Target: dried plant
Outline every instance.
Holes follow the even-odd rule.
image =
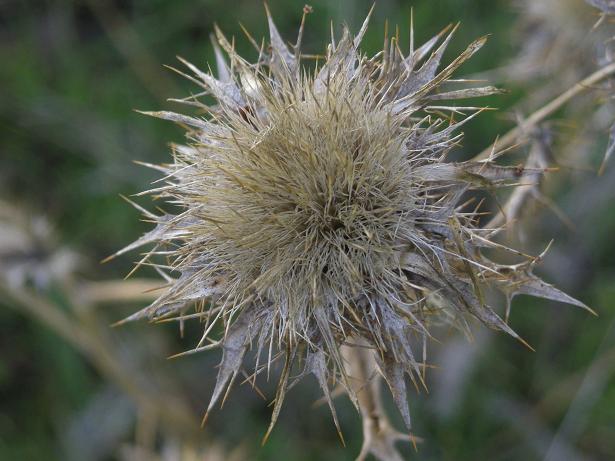
[[[604,22],[612,22],[612,16],[615,15],[615,3],[610,0],[586,0],[587,3],[597,8],[602,12],[599,20],[594,27],[596,28]],[[609,135],[609,140],[604,158],[599,173],[603,173],[607,163],[615,150],[615,122],[610,126]],[[613,119],[612,101],[613,97],[613,83],[610,82],[607,101],[611,104],[605,105],[611,109],[609,115],[609,120]],[[615,32],[611,27],[607,32],[609,35],[607,42],[611,44],[615,38]],[[609,61],[613,62],[612,54],[612,50],[608,57]]]
[[[120,459],[123,461],[242,461],[248,459],[240,446],[232,450],[228,450],[214,442],[209,443],[206,447],[198,446],[182,441],[166,438],[158,445],[162,445],[156,450],[153,449],[149,450],[139,446],[128,445],[123,447],[120,453]]]
[[[0,200],[0,279],[13,288],[19,288],[30,284],[39,289],[46,288],[51,282],[61,282],[69,278],[78,267],[80,261],[78,255],[73,251],[58,244],[53,228],[44,216],[26,213],[21,209]]]
[[[583,76],[594,69],[598,62],[604,62],[608,55],[607,30],[594,28],[599,18],[597,11],[584,0],[512,0],[513,4],[519,12],[519,18],[516,27],[515,41],[519,44],[520,50],[503,72],[502,77],[507,80],[540,88],[543,97],[547,97],[579,80]],[[542,79],[550,79],[549,85],[545,85]]]
[[[479,226],[480,207],[467,204],[468,192],[510,187],[546,172],[542,164],[529,168],[497,165],[495,152],[480,161],[450,162],[446,157],[462,140],[461,127],[480,112],[481,108],[456,106],[452,101],[497,93],[495,87],[472,87],[452,78],[454,72],[484,45],[485,37],[475,41],[442,69],[441,59],[456,30],[445,30],[420,47],[403,54],[396,38],[386,42],[382,51],[369,58],[358,50],[370,16],[354,37],[346,27],[339,42],[332,36],[323,60],[313,67],[303,65],[301,50],[303,20],[295,46],[286,46],[269,14],[270,46],[258,47],[258,60],[252,64],[240,56],[220,31],[216,29],[217,78],[182,60],[192,75],[182,74],[203,89],[199,94],[179,101],[203,111],[205,118],[169,112],[147,113],[186,126],[188,143],[174,147],[172,164],[148,165],[164,173],[160,186],[144,193],[166,202],[169,211],[159,216],[136,205],[156,228],[115,255],[150,244],[140,264],[153,264],[169,285],[155,302],[127,319],[200,318],[205,331],[194,351],[222,348],[222,357],[213,394],[205,418],[230,387],[243,366],[247,349],[254,347],[256,359],[251,380],[277,362],[283,361],[268,436],[278,417],[295,367],[301,370],[296,379],[312,374],[316,377],[340,431],[330,392],[331,383],[340,384],[359,408],[356,383],[350,382],[341,347],[366,348],[386,381],[408,429],[410,425],[405,378],[407,374],[417,386],[423,384],[426,348],[434,324],[447,323],[468,331],[472,319],[521,339],[488,303],[488,294],[498,291],[509,307],[513,296],[526,294],[589,308],[532,274],[539,259],[493,241],[498,229]],[[520,262],[504,265],[488,258],[484,251],[509,253]],[[205,95],[215,98],[213,105],[202,100]],[[373,445],[363,451],[379,455]],[[228,65],[220,48],[231,58]],[[185,313],[196,305],[195,314]]]
[[[516,106],[515,110],[520,126],[526,125],[523,113],[541,106],[556,94],[571,88],[587,74],[612,63],[612,26],[605,21],[606,11],[602,1],[570,0],[512,0],[520,13],[514,38],[519,47],[518,53],[505,67],[493,73],[492,77],[508,85],[516,85],[524,89],[526,96]],[[566,108],[559,125],[569,128],[563,133],[551,124],[545,124],[537,129],[532,123],[523,135],[532,140],[533,147],[526,165],[538,163],[544,165],[553,163],[554,157],[549,153],[557,149],[557,163],[568,167],[579,168],[589,168],[588,164],[595,163],[592,157],[596,140],[602,137],[612,124],[613,116],[613,107],[608,98],[612,85],[610,81],[599,86],[600,78],[593,82],[586,82],[587,87],[598,91],[583,91],[584,95]],[[570,227],[569,221],[543,192],[543,182],[537,177],[538,181],[532,181],[532,186],[516,190],[515,213],[507,213],[508,221],[522,217],[521,205],[528,217],[530,198],[550,208]],[[608,149],[599,171],[603,171],[612,149]],[[606,104],[598,106],[596,102],[597,98]],[[602,16],[593,6],[603,9]],[[494,222],[501,222],[503,217],[499,215]]]
[[[611,0],[584,0],[589,4],[601,10],[603,14],[615,14],[615,2]]]

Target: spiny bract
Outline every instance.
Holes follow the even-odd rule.
[[[171,204],[176,213],[159,216],[139,208],[157,227],[117,254],[148,244],[154,245],[141,262],[150,261],[168,281],[168,288],[154,303],[128,319],[202,318],[206,329],[196,351],[222,347],[222,359],[208,411],[217,403],[240,371],[248,347],[256,349],[255,376],[280,359],[283,363],[270,430],[279,414],[294,366],[301,367],[299,377],[314,373],[337,421],[329,392],[331,383],[341,383],[354,401],[340,353],[341,344],[368,343],[408,427],[411,423],[406,398],[405,374],[422,381],[421,368],[431,324],[444,321],[467,327],[466,318],[474,317],[490,327],[517,336],[486,302],[486,290],[498,289],[508,300],[521,293],[585,306],[531,274],[536,260],[489,240],[496,230],[478,228],[475,214],[460,207],[467,191],[515,184],[524,173],[522,168],[498,166],[491,161],[452,163],[444,159],[460,140],[459,127],[481,110],[447,106],[443,101],[497,93],[494,87],[447,89],[454,71],[484,45],[485,38],[478,39],[442,70],[439,63],[454,31],[445,30],[420,47],[404,57],[395,38],[387,42],[383,50],[369,59],[358,50],[369,18],[354,37],[346,27],[339,42],[332,38],[322,63],[309,70],[301,64],[302,25],[296,45],[287,47],[269,15],[270,46],[260,48],[256,64],[242,59],[219,30],[215,30],[218,79],[182,60],[194,76],[185,75],[204,91],[181,101],[203,110],[208,116],[201,118],[166,112],[149,113],[187,127],[188,146],[175,146],[173,163],[155,167],[164,173],[163,185],[147,192]],[[482,255],[482,248],[502,249],[524,259],[518,265],[500,265]],[[420,360],[411,346],[417,339],[424,347]],[[203,94],[216,98],[211,106],[199,99]],[[197,314],[185,315],[185,309],[197,305]],[[220,47],[230,56],[229,67]]]

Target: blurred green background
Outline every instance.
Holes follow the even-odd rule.
[[[132,160],[156,163],[169,159],[168,142],[182,142],[182,131],[171,124],[137,114],[134,110],[184,110],[166,99],[186,96],[195,88],[162,65],[177,65],[176,54],[203,68],[214,61],[209,36],[215,23],[237,39],[237,48],[255,57],[239,26],[239,21],[257,38],[267,34],[264,8],[259,1],[67,0],[46,1],[0,0],[0,199],[28,217],[46,216],[55,236],[49,252],[64,246],[79,256],[74,278],[91,282],[120,279],[129,272],[138,255],[124,256],[102,266],[99,261],[147,231],[137,211],[120,198],[145,189],[158,175]],[[205,454],[189,459],[353,460],[361,446],[360,418],[344,396],[335,399],[348,447],[341,447],[326,407],[312,405],[319,398],[316,383],[308,380],[292,389],[270,441],[262,448],[259,443],[268,423],[270,408],[248,385],[236,386],[223,410],[215,412],[204,431],[198,431],[198,422],[213,387],[218,351],[167,361],[167,356],[193,347],[200,335],[198,325],[187,324],[183,339],[175,325],[136,324],[113,329],[108,326],[145,305],[145,301],[106,302],[80,308],[79,284],[53,281],[40,285],[14,283],[0,299],[0,460],[98,460],[135,459],[135,440],[163,457],[174,444],[201,444]],[[511,324],[537,351],[531,352],[512,339],[477,328],[472,344],[450,331],[441,332],[442,343],[430,347],[430,361],[439,367],[429,372],[430,393],[409,392],[415,434],[424,439],[415,453],[411,446],[400,447],[410,460],[615,460],[615,177],[612,165],[601,178],[595,172],[606,143],[606,133],[590,141],[582,158],[569,158],[548,185],[549,193],[576,226],[568,228],[545,208],[538,208],[526,222],[520,239],[528,251],[540,252],[552,238],[556,240],[541,269],[542,275],[599,312],[600,318],[561,304],[522,298],[515,300]],[[508,0],[417,0],[413,2],[379,0],[363,48],[368,54],[380,50],[387,17],[390,31],[399,25],[400,37],[408,37],[410,12],[413,6],[417,42],[422,43],[451,22],[463,23],[447,54],[449,58],[478,36],[491,35],[487,45],[460,73],[470,75],[508,65],[526,40],[519,26],[520,11]],[[485,103],[502,111],[481,116],[468,125],[459,157],[479,152],[511,126],[513,109],[532,107],[532,85],[509,82],[507,94],[491,98]],[[373,2],[354,0],[329,2],[311,1],[314,11],[307,19],[306,50],[319,53],[328,39],[329,23],[347,23],[356,31]],[[268,1],[281,33],[293,42],[301,17],[302,2]],[[87,324],[84,336],[101,336],[94,351],[79,333],[49,327],[51,321],[26,306],[42,302],[73,321],[74,329]],[[556,115],[554,155],[569,142],[575,124],[563,110]],[[168,415],[183,405],[196,421],[176,421]],[[259,384],[269,401],[274,396],[273,382]],[[159,416],[149,400],[170,405]],[[145,269],[137,277],[158,277]],[[11,258],[4,258],[2,271],[8,270]],[[389,401],[393,421],[401,422]]]

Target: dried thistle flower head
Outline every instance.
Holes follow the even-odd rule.
[[[537,260],[489,240],[495,230],[478,228],[475,213],[460,206],[465,192],[514,184],[524,173],[522,168],[498,166],[491,161],[451,163],[445,157],[461,140],[460,126],[480,111],[474,108],[452,107],[447,101],[496,93],[495,87],[445,88],[460,83],[450,80],[454,71],[484,45],[484,37],[470,44],[465,51],[440,70],[440,60],[455,31],[446,30],[406,56],[393,38],[374,58],[362,55],[358,48],[367,27],[367,19],[355,37],[345,28],[338,42],[332,37],[323,62],[312,71],[302,65],[300,50],[302,26],[296,46],[287,47],[269,15],[270,47],[260,49],[256,64],[241,58],[220,31],[216,30],[218,79],[183,61],[194,75],[188,77],[216,100],[209,106],[196,97],[183,100],[209,114],[203,118],[167,112],[149,113],[187,126],[188,145],[175,147],[171,165],[153,166],[164,173],[164,184],[147,192],[175,206],[176,213],[159,216],[141,209],[157,227],[120,253],[148,244],[155,245],[143,258],[155,265],[168,282],[168,289],[151,305],[128,319],[179,317],[194,304],[206,328],[196,351],[222,347],[222,359],[208,412],[217,403],[241,369],[248,347],[256,349],[255,376],[277,361],[284,361],[271,421],[273,426],[284,400],[293,366],[302,367],[299,377],[314,373],[337,421],[329,392],[330,382],[339,382],[355,398],[346,376],[339,346],[360,342],[369,344],[407,425],[411,426],[406,399],[405,375],[421,381],[420,362],[413,345],[416,338],[425,345],[434,322],[451,322],[464,327],[469,317],[519,338],[487,303],[485,291],[496,288],[509,300],[521,293],[585,306],[531,274]],[[483,256],[482,248],[499,248],[523,259],[518,265],[501,265]],[[229,67],[219,47],[230,56]]]

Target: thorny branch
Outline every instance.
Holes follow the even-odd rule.
[[[531,129],[550,116],[575,97],[580,94],[591,89],[595,85],[601,81],[615,74],[615,62],[596,71],[567,90],[547,104],[530,115],[527,119],[498,139],[494,145],[488,147],[472,159],[473,161],[486,160],[495,152],[509,147],[513,145],[521,138],[529,133]]]
[[[363,444],[356,461],[363,461],[370,455],[374,455],[378,459],[390,461],[404,461],[395,444],[399,441],[410,441],[414,444],[421,440],[416,437],[402,433],[393,428],[383,407],[380,390],[380,377],[371,350],[361,346],[342,346],[342,353],[346,363],[350,386],[357,397],[362,420],[363,436]]]
[[[532,136],[531,148],[524,165],[524,173],[520,180],[520,184],[514,188],[504,205],[500,208],[498,213],[486,224],[485,229],[510,229],[509,225],[515,220],[519,219],[526,209],[528,204],[532,199],[550,207],[559,218],[570,227],[574,227],[567,218],[550,199],[542,194],[541,187],[544,176],[536,171],[542,171],[547,169],[550,156],[550,137],[547,130],[539,129]]]

